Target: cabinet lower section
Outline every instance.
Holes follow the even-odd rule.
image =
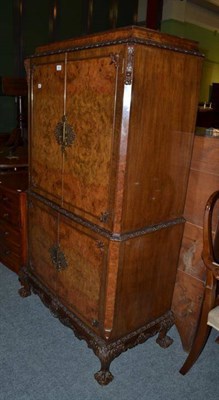
[[[32,289],[64,324],[70,326],[79,338],[85,339],[101,361],[101,369],[95,376],[100,384],[107,384],[112,378],[109,368],[110,362],[122,352],[144,341],[149,337],[159,333],[158,341],[163,347],[167,347],[171,342],[166,333],[173,323],[173,317],[171,311],[171,305],[176,273],[176,268],[179,251],[179,244],[182,236],[184,223],[182,219],[173,220],[130,233],[118,234],[111,233],[87,222],[49,202],[32,192],[29,196],[29,260],[27,268],[21,271],[20,278],[23,288],[19,293],[24,297],[30,294]]]
[[[58,317],[61,322],[72,329],[77,338],[85,340],[89,348],[91,348],[99,359],[101,364],[101,369],[93,375],[100,385],[106,385],[112,381],[114,377],[110,371],[110,363],[123,352],[139,344],[143,343],[148,339],[158,333],[156,341],[161,347],[166,348],[174,342],[167,334],[168,330],[172,327],[174,320],[172,312],[170,311],[148,324],[116,340],[108,342],[96,334],[93,330],[88,327],[74,314],[61,303],[59,299],[55,296],[31,274],[25,269],[20,272],[20,281],[23,286],[19,292],[22,297],[26,297],[30,295],[32,291],[40,297],[42,301],[50,310],[55,317]]]

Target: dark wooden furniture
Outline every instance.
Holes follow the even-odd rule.
[[[199,107],[198,110],[196,123],[197,127],[214,128],[219,128],[219,83],[213,83],[211,86],[210,94],[209,99],[209,103],[212,107]]]
[[[26,264],[27,245],[26,222],[26,196],[25,191],[27,188],[27,172],[24,171],[18,172],[11,171],[13,172],[1,173],[0,176],[0,261],[15,272],[18,273],[21,266]]]
[[[219,128],[219,110],[212,110],[214,109],[209,110],[205,110],[203,109],[202,111],[198,111],[197,116],[197,120],[196,122],[197,126],[201,127],[210,128],[210,127]]]
[[[176,281],[173,298],[172,308],[174,312],[176,321],[176,325],[181,338],[184,349],[189,352],[191,348],[196,330],[200,312],[204,291],[204,286],[206,278],[206,269],[201,256],[203,245],[203,216],[206,203],[211,194],[219,188],[219,160],[218,156],[219,150],[219,137],[209,137],[202,134],[202,130],[197,129],[194,142],[185,207],[184,216],[186,220],[179,260]],[[214,217],[213,224],[214,231],[215,229],[217,220]]]
[[[23,286],[19,293],[23,296],[29,295],[32,289],[61,321],[74,330],[77,336],[86,340],[101,362],[101,370],[94,375],[98,382],[103,385],[109,383],[113,377],[109,369],[111,361],[122,352],[144,341],[158,333],[157,343],[166,348],[172,341],[165,335],[174,322],[171,306],[179,252],[184,224],[183,214],[191,156],[202,59],[196,43],[136,27],[130,27],[40,47],[26,63],[29,85],[30,143],[29,222],[28,244],[29,248],[28,265],[20,272],[20,280]]]
[[[187,358],[180,371],[183,375],[187,373],[197,360],[205,345],[209,335],[212,325],[219,331],[219,288],[218,284],[219,278],[219,231],[217,226],[217,228],[214,241],[212,237],[213,226],[212,221],[212,217],[215,205],[219,198],[219,191],[212,193],[207,203],[205,210],[203,234],[203,260],[207,270],[204,296],[199,320],[195,336],[191,350]]]
[[[20,268],[26,263],[27,250],[26,201],[26,193],[28,178],[27,172],[28,164],[28,156],[27,145],[24,132],[27,127],[27,122],[23,111],[22,104],[27,96],[27,82],[25,78],[9,77],[0,77],[0,95],[17,97],[18,110],[17,123],[17,127],[10,133],[0,135],[0,229],[0,261],[15,272],[18,273]]]

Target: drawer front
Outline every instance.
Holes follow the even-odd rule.
[[[2,190],[0,193],[0,220],[9,222],[14,225],[19,226],[20,224],[20,208],[19,195],[14,193],[13,195],[12,193]]]
[[[5,207],[1,207],[0,212],[0,218],[2,221],[6,221],[6,222],[11,224],[17,227],[21,226],[20,225],[20,215],[19,210],[14,209],[12,210]]]
[[[2,220],[0,220],[0,241],[5,244],[7,244],[9,243],[14,245],[18,247],[19,249],[21,246],[21,233],[20,231],[15,229],[8,223]]]
[[[39,201],[33,200],[29,212],[29,239],[30,267],[32,271],[53,293],[66,306],[87,323],[91,326],[97,326],[100,318],[100,311],[101,287],[103,287],[103,279],[108,248],[107,241],[103,242],[99,235],[91,232],[47,207]]]
[[[19,195],[16,193],[11,193],[5,190],[1,190],[0,193],[0,202],[1,206],[3,205],[8,209],[19,209]]]
[[[20,268],[22,263],[22,259],[20,249],[16,247],[16,246],[9,243],[2,243],[0,240],[0,261],[5,265],[13,270],[13,271],[18,272]]]

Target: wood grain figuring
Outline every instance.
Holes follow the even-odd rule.
[[[189,274],[181,270],[178,270],[176,282],[174,290],[172,309],[174,313],[176,321],[176,325],[181,337],[183,347],[185,351],[189,351],[191,347],[196,329],[199,315],[201,307],[204,290],[204,283],[200,280]]]
[[[179,250],[176,244],[180,239],[183,231],[183,225],[177,225],[166,229],[161,229],[153,233],[145,235],[139,238],[128,240],[122,246],[120,258],[120,269],[117,293],[117,305],[115,325],[115,335],[132,331],[134,327],[139,327],[144,324],[152,321],[153,319],[162,315],[169,309],[171,304],[176,271],[175,267],[175,263],[177,263]],[[156,302],[153,301],[156,297]]]
[[[183,236],[183,240],[182,245],[180,250],[180,254],[178,268],[183,271],[195,278],[199,279],[204,282],[206,277],[206,270],[203,262],[201,257],[203,246],[203,231],[202,227],[197,226],[189,222],[186,222]]]
[[[217,190],[219,184],[218,163],[218,159],[217,155],[219,150],[219,142],[217,138],[214,138],[195,136],[192,159],[189,180],[187,195],[184,214],[186,219],[192,223],[199,226],[203,226],[203,219],[205,204],[211,193]],[[215,230],[215,219],[213,219],[213,227]],[[217,213],[217,208],[215,213]]]
[[[156,49],[138,47],[135,51],[135,64],[136,78],[133,84],[132,111],[133,111],[130,124],[130,134],[128,152],[128,157],[131,161],[134,153],[138,162],[129,162],[126,177],[126,197],[124,208],[123,230],[137,229],[141,226],[148,225],[180,216],[183,212],[193,140],[191,133],[194,129],[195,119],[192,107],[198,100],[197,95],[198,77],[200,73],[200,60],[164,51],[160,52]],[[147,88],[146,96],[141,97],[142,86]],[[178,109],[185,110],[183,115],[179,114]],[[173,114],[171,118],[165,117],[171,112]],[[139,108],[139,97],[142,101]],[[156,169],[153,163],[156,159]],[[163,74],[167,77],[163,81]],[[189,93],[191,87],[193,94]],[[143,63],[144,69],[140,68]],[[178,187],[182,187],[179,192]],[[156,95],[159,90],[159,96]]]
[[[29,261],[31,270],[38,276],[41,281],[49,287],[52,292],[56,292],[56,277],[57,273],[51,261],[49,250],[53,245],[57,243],[58,215],[52,210],[48,210],[44,205],[39,202],[35,200],[31,199],[29,206],[29,249]],[[40,253],[40,263],[38,259]]]
[[[111,31],[107,31],[96,34],[87,35],[84,37],[80,37],[54,43],[48,45],[40,46],[36,49],[36,54],[45,52],[50,51],[55,51],[55,52],[59,49],[63,50],[72,48],[73,49],[79,47],[84,47],[92,44],[97,45],[106,42],[107,43],[112,41],[129,40],[133,39],[146,40],[150,40],[159,46],[160,45],[168,45],[173,47],[177,47],[183,50],[191,50],[198,51],[198,43],[194,41],[190,40],[186,40],[166,34],[160,33],[160,32],[143,28],[141,27],[131,26],[128,27],[117,29]]]
[[[219,188],[218,158],[219,142],[217,138],[195,136],[186,201],[184,215],[187,221],[185,227],[180,254],[177,277],[172,306],[176,317],[176,324],[179,331],[184,349],[188,351],[190,350],[199,317],[200,307],[204,291],[204,284],[206,277],[206,271],[201,257],[203,246],[203,220],[205,205],[207,200],[211,194]],[[215,231],[219,211],[218,204],[215,208],[212,221],[213,225],[213,231]]]
[[[92,326],[94,319],[99,323],[100,315],[100,295],[103,276],[105,275],[106,261],[108,246],[106,241],[101,241],[87,233],[78,229],[74,229],[69,220],[65,218],[60,218],[60,246],[64,253],[69,266],[62,272],[57,274],[57,294],[64,304],[82,318],[85,318],[88,324]]]
[[[31,161],[30,165],[31,171],[31,185],[41,193],[48,195],[50,198],[59,203],[61,202],[62,188],[62,181],[61,177],[62,167],[62,154],[59,146],[55,139],[55,129],[57,124],[61,121],[64,114],[64,104],[63,100],[64,90],[64,80],[65,70],[64,61],[58,61],[49,63],[51,64],[35,65],[33,68],[33,94],[31,134]],[[57,65],[60,65],[61,70],[57,71]],[[55,86],[53,82],[55,76]],[[56,161],[54,164],[54,158]]]
[[[195,224],[195,225],[202,226],[203,222],[203,211],[205,207],[206,202],[211,193],[217,190],[219,182],[219,177],[216,173],[212,174],[210,173],[191,169],[190,174],[189,180],[188,191],[186,202],[185,213],[185,218]],[[213,227],[215,228],[216,221],[214,218]],[[217,212],[219,209],[219,207],[217,207]]]
[[[109,257],[108,268],[106,272],[106,293],[105,304],[104,327],[104,335],[107,340],[111,338],[111,334],[113,329],[114,317],[115,313],[116,297],[117,284],[118,276],[119,262],[120,244],[116,242],[110,242],[109,247]]]
[[[100,308],[101,288],[107,255],[108,249],[108,245],[107,241],[95,235],[93,237],[76,227],[70,220],[60,215],[40,202],[31,198],[30,207],[29,229],[31,239],[29,249],[31,269],[40,277],[41,281],[49,287],[52,291],[57,293],[62,302],[83,319],[92,326],[94,320],[99,321]],[[66,259],[67,263],[66,269],[62,271],[57,271],[51,260],[50,249],[57,244],[58,244]],[[38,254],[41,254],[41,260],[40,265],[37,261]],[[54,234],[58,230],[58,236]]]
[[[76,208],[81,209],[99,219],[102,213],[109,211],[109,203],[112,154],[112,142],[114,135],[114,101],[116,93],[117,69],[109,54],[108,56],[89,59],[82,58],[81,60],[73,61],[69,60],[67,70],[67,97],[66,110],[68,122],[73,128],[77,137],[72,147],[66,150],[64,165],[63,201],[65,209],[71,209],[72,205]],[[89,193],[93,193],[92,198]]]

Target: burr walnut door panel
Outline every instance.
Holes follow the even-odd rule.
[[[89,325],[96,326],[100,318],[100,304],[104,303],[101,300],[103,294],[102,290],[104,287],[104,278],[106,267],[108,248],[108,244],[106,240],[92,232],[83,229],[67,218],[60,216],[59,239],[60,249],[62,250],[66,260],[66,266],[61,273],[57,273],[57,294],[63,303],[77,315],[86,320]]]
[[[62,191],[62,168],[63,156],[56,138],[56,131],[58,124],[62,121],[64,113],[64,88],[65,68],[63,60],[52,60],[47,64],[35,64],[32,68],[32,92],[31,115],[31,123],[30,136],[31,144],[30,163],[31,187],[32,189],[58,203],[61,203]]]
[[[123,85],[120,78],[122,68],[123,52],[113,55],[108,51],[104,50],[103,55],[100,51],[90,59],[84,52],[73,56],[65,63],[60,59],[54,56],[34,60],[32,68],[32,95],[31,118],[31,186],[32,190],[50,199],[69,211],[74,212],[95,222],[105,222],[111,214],[115,191],[116,167],[116,149],[115,130],[118,142],[119,129],[115,129],[116,122],[120,125],[119,116],[116,120],[118,104],[121,106],[122,90],[117,100],[118,84]]]
[[[29,203],[29,239],[28,243],[29,249],[29,263],[31,271],[40,279],[40,281],[54,293],[56,293],[56,280],[57,272],[51,260],[51,250],[58,239],[58,217],[57,213],[47,207],[42,203],[33,199]]]
[[[64,208],[75,211],[89,219],[104,220],[111,211],[111,202],[113,194],[113,180],[116,176],[113,172],[113,151],[116,101],[119,63],[117,65],[113,62],[111,54],[104,49],[104,54],[92,58],[70,59],[67,63],[67,82],[66,105],[66,115],[68,124],[72,127],[75,135],[75,139],[71,147],[67,147],[64,156],[63,193],[63,204]]]
[[[108,249],[107,241],[102,239],[97,234],[89,232],[45,205],[38,200],[32,199],[30,204],[29,221],[29,247],[30,267],[32,271],[41,281],[47,287],[72,311],[83,319],[91,326],[97,326],[100,318],[100,300],[102,295],[103,281]]]

